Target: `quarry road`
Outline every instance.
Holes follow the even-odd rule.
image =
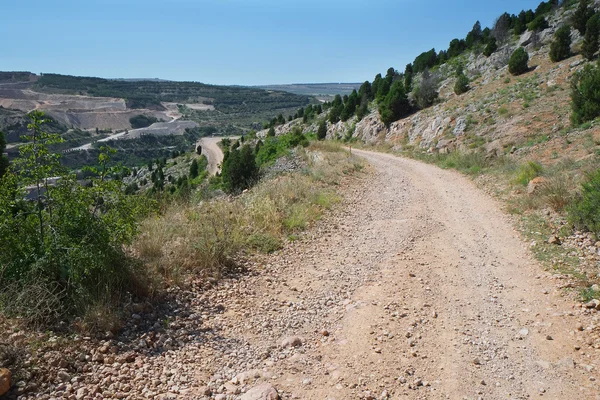
[[[217,172],[220,172],[222,162],[224,157],[222,149],[217,144],[225,137],[203,137],[196,143],[196,147],[201,145],[202,149],[202,154],[205,155],[208,161],[208,166],[207,168],[211,176],[212,175],[216,175]],[[229,137],[233,140],[235,140],[239,137]]]
[[[532,257],[497,202],[478,189],[467,177],[430,165],[385,154],[351,150],[371,163],[372,171],[362,184],[349,188],[343,211],[322,221],[309,240],[297,242],[269,259],[264,278],[253,278],[251,293],[224,315],[223,325],[234,326],[245,342],[266,360],[256,365],[285,398],[308,399],[398,399],[522,399],[543,397],[553,399],[599,399],[596,365],[598,356],[593,348],[577,351],[582,344],[574,311],[575,303],[563,296],[553,280]]]

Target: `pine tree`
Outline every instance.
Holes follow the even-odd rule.
[[[523,47],[519,47],[518,49],[514,51],[509,60],[509,72],[513,75],[519,75],[524,73],[528,70],[528,66],[529,56]]]
[[[267,137],[273,137],[275,136],[275,132],[274,127],[270,127],[267,133]]]
[[[599,47],[600,21],[600,14],[594,14],[588,21],[586,25],[586,30],[582,47],[582,53],[588,60],[592,60]]]
[[[407,94],[402,81],[398,80],[393,83],[388,94],[379,106],[379,110],[381,121],[388,126],[393,122],[409,114],[411,110],[410,104],[408,100]]]
[[[554,35],[554,39],[551,45],[549,54],[550,58],[553,62],[557,62],[565,59],[570,57],[571,53],[570,48],[571,44],[570,27],[568,26],[563,26],[556,31]]]
[[[198,177],[199,173],[199,167],[198,163],[196,159],[194,159],[191,164],[190,166],[189,175],[190,179],[194,179],[194,178]]]
[[[327,121],[323,120],[319,123],[319,126],[317,132],[317,136],[318,140],[324,140],[326,137],[327,131],[327,127],[326,122]]]
[[[594,10],[590,6],[590,0],[580,0],[579,5],[572,17],[572,24],[575,29],[579,31],[581,35],[585,35],[587,27],[587,23],[590,18],[594,15]]]

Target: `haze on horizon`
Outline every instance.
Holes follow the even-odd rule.
[[[453,38],[464,38],[478,19],[483,27],[491,26],[496,18],[505,11],[516,14],[523,9],[536,8],[540,0],[509,0],[498,2],[468,0],[451,2],[439,0],[424,1],[412,0],[301,0],[123,0],[65,0],[55,5],[39,0],[12,2],[3,6],[5,19],[0,26],[0,34],[5,38],[0,70],[30,71],[36,73],[53,73],[110,78],[155,78],[204,82],[212,84],[258,85],[295,83],[358,82],[372,79],[377,72],[384,73],[391,66],[401,70],[419,54],[432,48],[437,50],[446,49]]]

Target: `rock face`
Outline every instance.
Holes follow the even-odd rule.
[[[0,396],[2,396],[8,392],[10,388],[11,384],[11,371],[5,368],[0,368]]]
[[[240,400],[279,400],[280,398],[277,391],[271,384],[265,383],[252,388],[247,392],[241,396]]]

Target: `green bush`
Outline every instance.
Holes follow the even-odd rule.
[[[233,193],[238,193],[252,186],[258,179],[258,174],[259,170],[257,166],[253,149],[249,145],[245,145],[240,148],[235,148],[228,152],[224,158],[221,175],[224,189],[228,192]]]
[[[456,82],[454,88],[454,92],[458,95],[465,93],[470,89],[469,84],[469,79],[462,72],[457,75],[457,77]]]
[[[149,126],[158,121],[157,120],[156,118],[140,114],[141,115],[134,116],[130,118],[130,122],[131,126],[135,129],[144,128]]]
[[[539,15],[531,22],[527,25],[528,30],[533,31],[540,31],[548,28],[549,26],[548,22],[547,21],[543,15]]]
[[[36,111],[30,114],[28,143],[20,147],[20,157],[14,160],[8,172],[0,181],[0,240],[2,247],[0,254],[0,288],[0,308],[5,314],[24,317],[30,322],[44,324],[55,323],[69,316],[81,315],[97,301],[109,302],[139,288],[139,275],[123,250],[123,246],[131,242],[137,232],[137,218],[144,210],[141,197],[126,196],[124,184],[120,180],[111,178],[119,175],[118,171],[108,166],[111,151],[103,148],[98,159],[99,169],[93,169],[90,185],[80,185],[73,174],[66,173],[60,166],[59,155],[48,152],[48,146],[61,140],[58,136],[44,132],[43,127],[46,121],[42,112]],[[48,182],[48,177],[59,177],[53,185]]]
[[[587,230],[594,233],[596,236],[600,236],[600,169],[588,176],[587,180],[582,185],[580,194],[567,209],[569,221],[574,224],[577,229]]]
[[[594,14],[594,9],[590,5],[591,0],[580,0],[579,5],[577,9],[573,15],[571,20],[573,27],[579,31],[582,36],[586,34],[586,26],[588,21]]]
[[[563,26],[556,31],[554,35],[554,39],[551,45],[549,54],[551,61],[556,62],[561,61],[565,59],[570,57],[571,53],[570,47],[571,45],[570,26]]]
[[[522,46],[513,52],[509,60],[509,72],[513,75],[519,75],[525,73],[528,69],[529,55]]]
[[[571,105],[572,109],[571,120],[574,125],[579,125],[585,122],[593,120],[600,115],[600,69],[598,66],[586,65],[583,70],[575,74],[571,81]]]
[[[539,176],[543,171],[543,167],[539,163],[532,161],[527,162],[527,163],[520,165],[515,178],[515,182],[524,186],[528,185],[531,180]]]
[[[485,47],[483,53],[486,57],[490,57],[497,49],[498,48],[496,39],[492,37],[491,37]]]

